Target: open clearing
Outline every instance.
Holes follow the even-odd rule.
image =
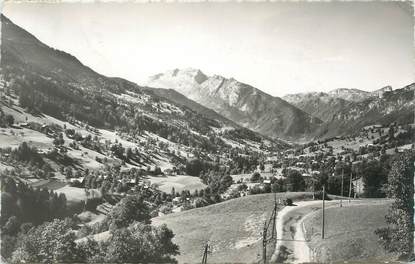
[[[15,148],[19,146],[23,142],[27,142],[31,146],[35,147],[39,149],[46,149],[52,146],[53,139],[48,137],[44,134],[41,133],[34,130],[23,128],[9,128],[5,129],[0,129],[0,144],[3,149],[8,147]]]
[[[68,186],[64,186],[64,187],[57,189],[56,190],[57,193],[64,193],[68,202],[78,202],[85,201],[86,199],[86,193],[84,189],[85,188],[80,188]],[[96,197],[100,197],[101,195],[99,191],[95,189],[91,189],[89,190],[90,194],[89,198]]]
[[[312,260],[319,262],[327,262],[349,260],[371,260],[392,258],[394,257],[388,254],[378,242],[378,236],[373,232],[378,228],[385,226],[385,216],[390,205],[391,201],[384,199],[364,199],[366,200],[355,201],[350,204],[346,202],[342,208],[338,206],[326,208],[325,240],[321,240],[321,210],[317,210],[304,218],[304,226],[306,231],[305,235],[312,253]]]
[[[52,179],[50,180],[44,179],[46,180],[37,180],[29,185],[33,186],[31,187],[41,188],[45,188],[49,190],[56,190],[65,186],[67,184],[64,182]]]
[[[160,176],[158,177],[150,176],[147,178],[152,184],[156,184],[160,190],[167,193],[171,193],[172,188],[174,187],[176,192],[180,192],[183,190],[187,190],[193,192],[196,190],[201,190],[206,188],[207,186],[202,182],[200,178],[191,176],[181,175],[177,175],[175,176]]]
[[[81,222],[86,224],[87,225],[91,226],[98,222],[102,222],[106,217],[105,215],[100,213],[98,214],[89,211],[85,211],[79,214],[78,213],[78,217],[81,221]]]
[[[334,262],[346,260],[365,261],[372,261],[378,259],[393,258],[393,256],[388,255],[377,241],[378,239],[374,232],[378,228],[385,226],[385,222],[384,217],[391,201],[384,199],[365,199],[361,200],[353,200],[349,203],[343,200],[343,207],[340,207],[340,200],[326,201],[326,212],[325,239],[321,240],[321,231],[322,201],[301,201],[294,204],[297,206],[289,207],[284,207],[278,214],[276,227],[278,242],[274,253],[271,259],[271,263],[285,263]]]
[[[204,207],[154,218],[152,224],[157,225],[166,224],[176,235],[173,241],[179,245],[181,254],[176,257],[179,263],[193,263],[200,262],[202,257],[204,244],[208,241],[211,246],[211,253],[209,256],[209,262],[216,263],[252,263],[258,261],[261,257],[261,234],[263,226],[265,220],[269,218],[274,202],[274,194],[260,194],[247,196]],[[311,199],[311,193],[277,193],[277,199],[290,198],[295,200]]]

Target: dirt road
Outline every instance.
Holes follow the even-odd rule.
[[[271,263],[281,263],[285,262],[290,263],[303,263],[312,261],[312,253],[309,247],[308,247],[304,232],[303,221],[306,216],[311,213],[322,208],[322,201],[300,201],[295,204],[295,206],[287,206],[278,212],[276,228],[277,230],[277,242],[275,251],[271,258]],[[326,207],[338,206],[339,202],[338,200],[334,200],[330,201],[326,201]]]
[[[301,263],[309,261],[310,257],[309,249],[305,240],[302,228],[302,220],[304,216],[313,211],[321,208],[321,201],[305,201],[303,202],[297,202],[295,206],[287,206],[278,212],[276,228],[277,230],[277,242],[275,251],[271,259],[271,263],[280,263],[284,262],[295,263]]]

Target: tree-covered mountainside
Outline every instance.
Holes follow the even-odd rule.
[[[378,96],[373,96],[358,102],[351,102],[333,114],[333,117],[323,125],[318,136],[331,137],[329,136],[345,135],[353,133],[368,125],[375,125],[373,124],[386,125],[395,122],[399,124],[410,124],[414,122],[414,114],[415,98],[414,94],[415,88],[415,82],[402,88],[394,90],[389,90],[384,92]]]
[[[393,90],[390,86],[387,86],[372,92],[367,92],[355,89],[350,89],[344,88],[331,91],[327,93],[317,92],[294,94],[287,95],[282,98],[306,112],[323,120],[325,123],[321,125],[320,129],[315,135],[319,137],[329,137],[354,133],[358,131],[363,127],[369,125],[387,125],[392,122],[396,122],[400,124],[409,124],[414,122],[414,114],[413,110],[414,104],[414,84],[410,84],[402,88]]]
[[[32,113],[43,113],[62,120],[78,120],[97,128],[115,129],[131,136],[141,135],[145,132],[150,132],[173,142],[205,150],[209,152],[215,152],[223,148],[231,148],[221,138],[228,136],[227,130],[247,130],[236,125],[212,111],[207,111],[201,106],[194,102],[179,103],[167,94],[156,93],[123,79],[106,77],[95,72],[67,53],[52,48],[42,43],[28,32],[14,24],[2,15],[2,30],[1,71],[4,87],[8,91],[12,91],[19,95],[19,104]],[[235,135],[242,135],[246,138],[235,138],[241,141],[247,140],[265,143],[268,147],[273,148],[286,147],[284,143],[268,139],[253,133],[239,133]]]

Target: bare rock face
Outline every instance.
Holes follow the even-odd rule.
[[[225,117],[243,126],[268,136],[289,139],[308,139],[317,130],[322,122],[321,120],[301,110],[282,99],[265,93],[256,88],[238,81],[232,78],[227,78],[218,75],[208,76],[196,69],[189,69],[179,70],[178,69],[150,77],[147,85],[151,87],[162,88],[169,88],[174,89],[189,98],[207,107],[214,110]]]
[[[370,92],[364,91],[358,89],[352,88],[338,88],[327,93],[333,98],[337,98],[342,99],[347,101],[358,102],[363,100],[372,96]]]
[[[325,122],[315,136],[324,137],[328,137],[351,133],[357,131],[366,125],[379,124],[387,124],[391,122],[405,123],[412,123],[414,119],[414,115],[413,108],[415,103],[414,98],[414,83],[399,89],[393,90],[391,86],[387,86],[371,92],[362,91],[357,89],[351,89],[343,88],[324,93],[319,92],[294,94],[284,96],[284,99],[306,112],[321,119]]]

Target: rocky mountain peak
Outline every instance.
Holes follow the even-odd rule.
[[[228,78],[218,75],[207,76],[199,70],[193,69],[185,69],[157,75],[148,82],[147,86],[159,88],[170,88],[175,90],[189,98],[215,111],[240,125],[269,136],[276,137],[285,137],[289,138],[304,137],[306,133],[313,131],[318,127],[321,120],[314,119],[308,114],[278,97],[274,97],[261,91],[261,90],[232,78]]]
[[[354,88],[339,88],[328,92],[329,95],[333,97],[338,98],[349,101],[356,102],[361,101],[369,97],[370,97],[370,92],[365,91]]]

